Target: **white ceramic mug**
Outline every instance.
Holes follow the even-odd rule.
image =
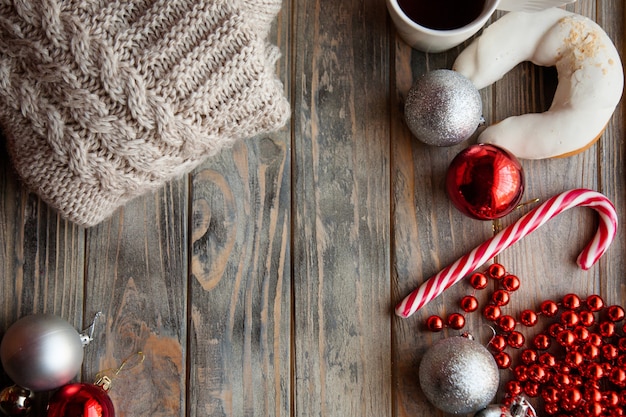
[[[478,17],[471,22],[464,26],[456,29],[446,30],[437,30],[422,26],[417,23],[408,17],[400,7],[397,0],[386,0],[388,10],[398,32],[402,39],[412,47],[419,50],[432,53],[445,51],[454,47],[468,39],[480,30],[498,7],[500,0],[486,0],[482,11]]]

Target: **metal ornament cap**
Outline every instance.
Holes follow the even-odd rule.
[[[55,389],[71,381],[78,373],[83,361],[84,352],[80,334],[65,320],[57,316],[49,314],[36,314],[23,317],[14,323],[6,332],[0,345],[0,358],[6,374],[18,385],[36,392]]]
[[[473,413],[486,407],[496,395],[499,384],[499,372],[498,367],[490,352],[481,344],[467,337],[457,336],[440,340],[430,347],[422,359],[419,369],[419,379],[422,390],[429,401],[437,408],[447,413],[456,414],[462,414]]]

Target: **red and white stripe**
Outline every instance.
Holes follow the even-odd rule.
[[[430,278],[406,297],[396,308],[396,314],[401,317],[408,317],[451,286],[516,242],[565,210],[575,207],[590,207],[599,213],[600,221],[597,232],[591,241],[580,254],[577,259],[577,264],[584,270],[588,269],[605,253],[612,241],[617,231],[617,215],[613,204],[606,196],[595,191],[584,189],[574,189],[560,194],[551,198],[522,217],[518,221],[504,229],[493,237],[477,247],[469,253]]]

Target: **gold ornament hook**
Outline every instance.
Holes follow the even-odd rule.
[[[106,369],[101,371],[96,374],[96,381],[94,384],[99,386],[105,391],[109,390],[113,379],[117,377],[123,370],[127,371],[135,368],[143,363],[145,359],[145,354],[141,351],[132,354],[122,361],[119,367]]]

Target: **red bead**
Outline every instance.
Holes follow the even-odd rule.
[[[501,335],[497,335],[493,337],[489,343],[490,346],[495,350],[499,352],[504,350],[505,349],[507,345],[507,341],[505,337]]]
[[[518,381],[523,382],[527,380],[528,378],[528,374],[527,372],[528,370],[527,366],[523,365],[517,365],[513,370],[515,376]]]
[[[594,314],[590,311],[586,310],[581,310],[578,314],[581,325],[582,325],[586,327],[591,327],[595,322],[595,318]]]
[[[561,411],[559,404],[557,402],[554,402],[550,403],[546,403],[544,406],[544,411],[549,415],[554,415],[560,411]],[[562,416],[558,416],[556,417],[560,417]]]
[[[616,361],[617,365],[622,366],[626,366],[626,354],[623,354],[618,357]]]
[[[480,272],[476,272],[470,276],[470,285],[474,288],[478,290],[481,290],[486,288],[488,284],[488,279],[486,275]]]
[[[522,361],[527,365],[534,364],[537,360],[538,355],[536,351],[531,349],[526,349],[522,351],[521,356]]]
[[[569,387],[572,383],[570,376],[566,374],[562,373],[558,373],[553,376],[553,383],[557,388],[562,389]]]
[[[604,410],[604,408],[600,403],[596,402],[586,403],[586,415],[590,417],[601,417]]]
[[[572,310],[568,310],[564,312],[563,312],[560,319],[561,323],[566,327],[570,328],[576,326],[579,322],[579,318],[576,312]]]
[[[570,388],[565,390],[562,394],[562,398],[561,403],[562,408],[567,411],[572,411],[576,409],[582,400],[582,395],[580,391],[576,388]]]
[[[502,351],[497,353],[494,357],[495,361],[497,365],[500,369],[506,369],[510,367],[511,363],[511,359],[510,355],[505,352]]]
[[[531,327],[536,325],[538,321],[538,317],[536,313],[534,311],[530,310],[525,310],[520,313],[520,321],[524,326]]]
[[[544,334],[537,334],[533,339],[533,345],[539,350],[548,350],[551,345],[551,341],[550,337]]]
[[[626,351],[626,337],[620,337],[618,341],[618,349],[621,351]]]
[[[573,331],[576,337],[578,343],[581,343],[588,342],[590,338],[590,334],[589,330],[585,327],[581,326],[576,326]]]
[[[581,348],[581,352],[585,358],[586,359],[590,361],[592,361],[596,359],[599,355],[599,348],[596,346],[590,343],[585,343]]]
[[[548,386],[543,389],[541,393],[541,397],[545,402],[550,403],[554,403],[559,401],[560,397],[561,391],[557,389],[553,386]]]
[[[515,331],[512,331],[509,335],[507,339],[508,345],[513,348],[516,349],[523,347],[525,340],[524,336],[519,332]]]
[[[540,355],[538,359],[539,363],[540,363],[546,367],[551,368],[555,367],[557,363],[555,357],[551,354],[547,352],[544,352],[544,353]]]
[[[593,295],[587,296],[586,303],[590,311],[595,312],[600,311],[604,306],[604,302],[602,298],[598,295]]]
[[[534,398],[539,396],[539,384],[533,381],[526,381],[524,384],[523,389],[524,393],[529,396],[529,397]]]
[[[563,305],[566,309],[575,310],[581,307],[581,301],[579,297],[575,294],[568,294],[563,297],[562,303]]]
[[[558,306],[555,302],[550,300],[545,300],[547,301],[542,302],[540,306],[540,309],[541,313],[548,317],[553,317],[557,314],[558,310]]]
[[[555,338],[556,338],[558,334],[562,332],[564,330],[564,326],[562,324],[558,323],[553,323],[553,324],[549,326],[549,330],[548,331],[549,335]]]
[[[583,355],[580,352],[576,351],[571,351],[566,354],[565,359],[565,363],[566,361],[567,365],[573,368],[577,368],[578,367],[583,363],[584,359]]]
[[[610,378],[611,382],[620,387],[622,387],[626,386],[626,371],[621,367],[616,367],[611,371]]]
[[[428,330],[433,332],[437,332],[441,331],[444,327],[442,318],[438,316],[434,315],[427,318],[426,322],[426,326]]]
[[[492,301],[495,305],[499,306],[503,306],[508,304],[510,300],[510,296],[508,292],[505,290],[496,290],[492,295]]]
[[[576,341],[576,337],[574,333],[570,330],[564,330],[557,335],[557,341],[561,346],[568,347],[572,346]]]
[[[597,347],[599,347],[603,345],[603,341],[601,336],[599,334],[593,333],[589,335],[589,343]]]
[[[609,307],[607,311],[609,319],[613,322],[618,322],[624,319],[625,313],[624,309],[621,306],[615,305]]]
[[[502,281],[502,285],[504,289],[508,291],[513,292],[519,289],[520,285],[520,281],[518,277],[514,275],[510,274],[509,274],[504,277]]]
[[[615,324],[612,322],[601,322],[599,326],[599,331],[600,335],[607,338],[612,337],[615,333]]]
[[[616,407],[618,406],[620,402],[620,398],[618,394],[617,393],[612,391],[609,391],[604,393],[602,401],[605,406],[608,407]]]
[[[462,298],[460,302],[460,305],[463,311],[468,312],[466,313],[472,312],[477,310],[479,305],[478,301],[475,297],[471,295],[467,295]]]
[[[601,351],[602,349],[602,356],[608,361],[612,361],[616,359],[619,355],[619,351],[618,348],[613,345],[609,344],[607,344],[602,346]]]
[[[457,330],[458,330],[462,329],[465,325],[465,317],[461,314],[457,313],[453,313],[448,317],[447,321],[447,325],[451,328]]]
[[[602,366],[599,364],[594,362],[587,365],[584,371],[585,376],[593,380],[598,380],[604,377],[604,370]]]
[[[516,397],[520,395],[522,391],[522,387],[519,381],[513,380],[508,382],[507,382],[505,386],[505,390],[509,397],[515,398]]]
[[[544,382],[548,377],[549,374],[543,366],[538,364],[534,364],[528,367],[528,372],[529,378],[533,381],[540,383]]]
[[[502,265],[498,263],[493,263],[495,264],[491,264],[488,268],[488,273],[490,277],[496,280],[500,280],[501,279],[506,275],[506,270],[503,265]]]
[[[499,317],[497,321],[497,325],[505,332],[509,332],[515,329],[516,323],[515,319],[511,316],[509,315],[505,315],[500,317]]]
[[[586,400],[584,401],[593,402],[600,402],[602,399],[602,393],[599,389],[591,387],[587,387],[585,390],[583,398]]]
[[[501,308],[492,304],[488,304],[483,310],[483,315],[487,320],[492,321],[496,321],[501,315]]]

